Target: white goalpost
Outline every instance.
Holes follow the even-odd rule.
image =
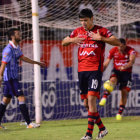
[[[62,47],[61,42],[64,37],[69,35],[77,27],[81,26],[78,18],[78,14],[82,7],[83,8],[90,7],[94,15],[94,24],[96,24],[108,28],[117,38],[122,37],[127,39],[127,44],[135,48],[137,52],[137,58],[133,70],[133,85],[128,98],[128,102],[124,114],[125,116],[134,115],[140,115],[140,73],[139,69],[140,63],[140,13],[139,15],[140,7],[140,2],[137,0],[100,0],[96,1],[84,0],[48,0],[50,1],[42,0],[15,0],[15,2],[4,3],[0,3],[0,53],[8,42],[6,35],[7,30],[13,27],[17,27],[21,30],[22,36],[22,40],[20,44],[23,54],[28,57],[37,61],[45,61],[47,68],[41,68],[35,64],[35,66],[22,62],[19,63],[19,77],[22,88],[27,100],[27,102],[31,119],[39,123],[43,120],[49,120],[70,119],[83,118],[87,117],[87,112],[83,105],[83,103],[80,98],[80,93],[78,85],[77,66],[77,55],[78,47],[77,45],[73,45],[66,47]],[[119,91],[116,89],[111,96],[110,96],[105,108],[98,107],[100,113],[102,117],[111,117],[116,115],[114,114],[118,111],[119,97],[120,99]],[[15,97],[9,105],[5,116],[2,122],[23,121],[23,119],[18,108],[18,103]],[[103,76],[103,82],[109,78],[112,67],[111,64],[104,73]],[[112,46],[107,45],[105,54],[105,58]],[[2,92],[0,95],[0,100],[2,97]],[[101,97],[102,95],[102,88],[101,90]]]
[[[38,7],[38,0],[32,0],[32,21],[33,37],[33,48],[34,60],[36,61],[40,61],[40,43],[39,28]],[[42,111],[41,94],[41,81],[40,66],[36,65],[34,65],[34,86],[35,102],[35,117],[36,123],[40,123],[42,119]]]
[[[118,0],[118,38],[122,37],[121,36],[121,0]]]

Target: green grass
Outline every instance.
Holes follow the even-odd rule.
[[[80,140],[81,137],[85,134],[87,126],[87,119],[79,119],[75,120],[47,121],[43,121],[40,128],[32,129],[26,129],[25,126],[20,126],[20,123],[9,123],[3,124],[8,128],[5,130],[0,130],[0,140]],[[121,121],[116,121],[115,118],[106,118],[102,119],[105,125],[109,132],[109,134],[102,140],[140,140],[140,117],[123,117],[123,120]],[[98,131],[98,129],[96,125],[95,127],[93,137],[95,139],[97,135]]]

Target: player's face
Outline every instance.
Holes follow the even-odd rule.
[[[85,17],[87,18],[80,18],[80,22],[84,29],[86,30],[90,30],[93,26],[93,17],[91,18]]]
[[[20,31],[16,30],[18,31],[15,31],[15,33],[14,38],[17,43],[20,42],[21,38],[21,34]]]
[[[122,44],[120,48],[119,46],[119,50],[122,52],[124,52],[126,48],[126,45]]]

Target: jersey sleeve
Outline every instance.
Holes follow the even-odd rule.
[[[19,58],[23,56],[23,54],[20,48],[19,47],[18,56]]]
[[[112,36],[113,35],[109,30],[105,28],[101,28],[100,30],[100,34],[103,36],[108,38]]]
[[[5,48],[2,53],[2,63],[6,63],[6,64],[10,61],[12,57],[12,53],[10,48]]]
[[[107,59],[108,57],[108,59],[112,59],[114,56],[114,48],[112,48],[109,52]]]
[[[76,37],[78,34],[76,29],[74,30],[73,30],[69,37],[72,38]]]
[[[129,54],[132,55],[136,55],[136,53],[135,49],[131,48],[133,49],[130,49]]]

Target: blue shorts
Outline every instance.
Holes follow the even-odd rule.
[[[16,97],[24,95],[23,94],[23,92],[20,85],[19,81],[16,79],[12,79],[8,81],[4,81],[4,96],[8,98],[12,98],[12,96],[16,96]]]

